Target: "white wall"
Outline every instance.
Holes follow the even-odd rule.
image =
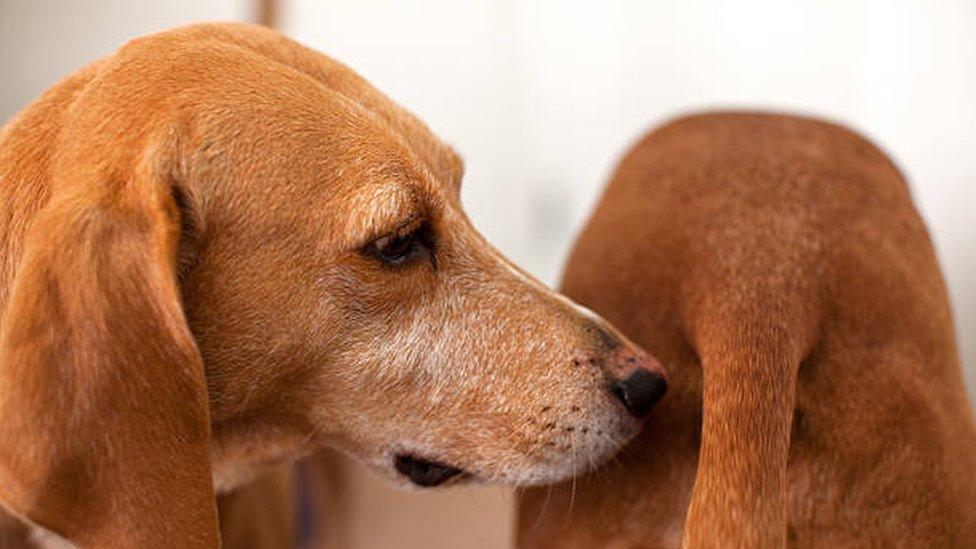
[[[951,290],[971,394],[976,392],[976,235],[972,219],[976,205],[976,14],[974,0],[822,0],[818,2],[621,0],[595,2],[498,0],[491,2],[360,0],[354,2],[291,0],[283,14],[285,31],[349,64],[424,119],[463,153],[467,163],[464,199],[477,225],[505,252],[550,283],[555,282],[566,251],[619,154],[640,132],[674,114],[710,107],[745,106],[793,110],[840,120],[869,135],[890,152],[910,177],[920,207],[933,232]]]
[[[169,0],[162,1],[128,0],[0,0],[0,125],[47,88],[74,70],[115,50],[130,38],[190,22],[204,20],[247,20],[252,14],[252,0]]]

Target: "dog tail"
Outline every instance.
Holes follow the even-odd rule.
[[[808,299],[800,299],[801,291],[772,291],[745,292],[746,297],[734,290],[725,295],[722,303],[708,303],[700,310],[707,311],[690,330],[701,360],[703,381],[702,433],[698,470],[684,531],[684,547],[785,547],[787,532],[787,463],[794,412],[798,371],[815,338],[815,314]]]

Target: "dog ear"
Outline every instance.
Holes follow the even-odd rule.
[[[0,330],[0,502],[16,516],[84,547],[217,547],[219,543],[210,461],[210,420],[203,364],[182,311],[177,271],[181,226],[180,206],[186,195],[160,155],[135,155],[127,173],[104,164],[95,168],[79,160],[59,162],[52,170],[51,196],[26,232],[20,264],[4,266],[15,272]]]

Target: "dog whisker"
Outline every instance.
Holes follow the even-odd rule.
[[[566,519],[568,524],[570,519],[574,505],[578,475],[573,475],[571,482],[571,489],[569,505],[568,506]],[[571,435],[570,438],[570,443],[572,448],[572,452],[574,467],[577,467],[577,458],[576,451],[575,436]]]
[[[545,516],[549,505],[553,488],[552,484],[546,486],[546,494],[541,508],[534,519],[532,524],[529,528],[529,533],[535,534],[541,525],[543,517]]]

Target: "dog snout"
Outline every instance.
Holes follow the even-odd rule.
[[[641,351],[624,347],[620,347],[614,351],[605,363],[609,380],[609,390],[614,397],[621,402],[630,415],[639,419],[645,418],[661,398],[665,395],[668,385],[665,373],[660,363],[652,357]]]

